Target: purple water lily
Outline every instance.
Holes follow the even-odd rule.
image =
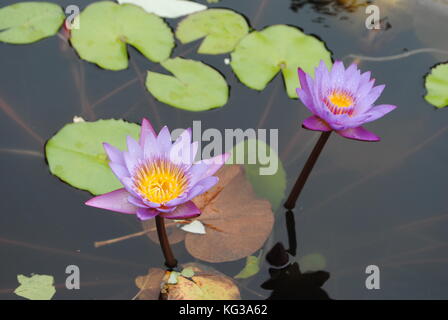
[[[355,63],[346,69],[341,61],[336,61],[330,72],[322,60],[320,64],[315,70],[315,76],[314,80],[302,70],[298,70],[301,88],[297,89],[298,96],[303,103],[314,115],[304,120],[303,127],[310,130],[327,132],[333,130],[342,136],[351,139],[366,141],[380,141],[379,137],[362,127],[363,124],[379,119],[396,108],[396,106],[384,104],[376,106],[372,104],[379,98],[386,85],[374,86],[375,79],[371,79],[371,72],[366,72],[362,74]]]
[[[195,197],[207,191],[218,182],[218,178],[212,175],[228,160],[229,154],[223,154],[210,159],[193,162],[199,146],[197,142],[191,142],[191,129],[185,130],[173,144],[170,133],[165,125],[157,136],[148,119],[143,119],[139,142],[127,136],[127,151],[122,151],[104,142],[105,150],[110,160],[109,166],[125,188],[120,189],[95,197],[87,201],[86,205],[127,214],[136,214],[139,219],[146,220],[158,216],[170,219],[182,219],[194,217],[200,215],[200,211],[191,200]]]

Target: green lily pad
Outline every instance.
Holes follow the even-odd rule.
[[[153,14],[145,12],[142,8],[129,4],[120,5],[109,1],[104,1],[91,4],[80,14],[81,28],[72,30],[70,41],[82,59],[96,64],[105,69],[114,70],[121,70],[128,67],[128,56],[126,48],[126,44],[132,45],[147,58],[155,63],[168,59],[174,46],[174,38],[170,28],[161,18]]]
[[[275,25],[268,27],[261,31],[254,31],[244,38],[237,46],[235,50],[231,55],[231,67],[241,82],[252,89],[259,90],[263,90],[270,81],[281,71],[286,85],[287,93],[290,98],[297,98],[296,89],[299,85],[297,70],[300,66],[306,73],[314,74],[314,69],[322,59],[328,67],[332,65],[331,58],[331,54],[326,48],[324,43],[313,36],[307,35],[294,27],[283,25]]]
[[[275,150],[274,150],[262,140],[248,139],[237,144],[232,150],[228,163],[236,163],[241,164],[242,159],[244,162],[245,173],[253,188],[258,197],[269,200],[274,211],[280,206],[285,194],[287,183],[285,170],[282,163]],[[267,173],[259,170],[267,169],[271,165],[272,167],[269,171],[275,171],[274,173],[268,174]],[[260,159],[258,153],[261,153],[264,158],[266,154],[267,159]],[[268,163],[270,158],[271,164]]]
[[[448,63],[444,63],[446,64],[441,64],[431,69],[431,73],[427,75],[425,82],[425,86],[427,91],[427,95],[425,96],[425,100],[429,103],[433,105],[438,108],[442,108],[448,106]]]
[[[56,34],[65,19],[64,13],[61,7],[53,3],[39,2],[19,2],[0,9],[0,41],[13,44],[26,44],[35,42],[42,39]]]
[[[260,266],[260,258],[255,256],[248,256],[246,260],[246,264],[244,268],[236,275],[235,274],[234,278],[239,279],[244,279],[249,278],[253,276],[258,273],[260,269],[259,264]]]
[[[71,123],[66,125],[54,136],[47,143],[45,149],[47,159],[51,173],[55,175],[65,182],[76,188],[88,191],[95,195],[102,194],[121,188],[122,185],[114,175],[108,165],[108,158],[103,147],[103,142],[106,142],[122,150],[126,149],[126,137],[131,136],[138,140],[140,129],[139,125],[126,122],[122,120],[111,120],[101,120],[93,122],[85,122]]]
[[[302,273],[307,272],[324,270],[326,267],[326,261],[325,257],[321,254],[317,253],[312,253],[314,254],[309,254],[302,257],[298,260],[299,265],[302,272]]]
[[[226,81],[220,73],[211,67],[201,62],[180,58],[174,58],[162,62],[161,65],[175,76],[172,76],[149,71],[146,80],[146,86],[149,92],[158,100],[172,106],[190,111],[202,111],[211,109],[221,107],[227,103],[229,93],[229,89]]]
[[[23,297],[30,300],[51,300],[54,295],[56,291],[54,284],[54,280],[53,276],[45,275],[41,275],[35,274],[29,277],[22,275],[18,275],[17,278],[20,286],[15,289],[14,293],[19,296]]]
[[[188,43],[205,37],[198,50],[198,53],[205,54],[221,54],[233,51],[241,39],[247,35],[249,31],[249,27],[244,17],[234,11],[225,9],[211,9],[190,15],[179,23],[176,32],[176,37],[183,43]]]

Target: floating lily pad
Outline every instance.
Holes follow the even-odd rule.
[[[249,278],[253,276],[259,272],[260,268],[260,258],[259,258],[255,256],[248,256],[247,258],[245,267],[233,278],[240,279],[244,279]]]
[[[141,276],[136,279],[136,285],[142,290],[138,298],[142,300],[158,298],[157,289],[158,287],[158,293],[162,292],[162,298],[168,300],[240,300],[240,293],[238,288],[232,279],[221,273],[209,267],[206,267],[196,263],[190,263],[182,266],[185,270],[189,270],[191,276],[186,276],[175,271],[169,272],[164,272],[160,269],[150,269],[149,273],[145,276]],[[169,280],[175,272],[177,279],[176,283],[170,283]]]
[[[65,18],[62,8],[56,4],[44,2],[19,2],[0,9],[0,41],[13,44],[23,44],[32,43],[42,39],[56,34],[57,33]]]
[[[326,48],[324,43],[313,36],[304,34],[303,32],[296,28],[284,25],[275,25],[266,28],[261,31],[254,31],[244,38],[237,46],[235,50],[231,55],[231,67],[241,82],[252,89],[259,90],[263,90],[270,81],[274,78],[277,73],[281,71],[283,75],[288,95],[291,98],[297,98],[296,89],[299,85],[297,70],[300,66],[307,73],[314,74],[314,69],[322,59],[329,66],[331,66],[331,54]]]
[[[174,38],[170,28],[161,18],[153,14],[145,12],[142,8],[128,4],[121,5],[108,1],[104,1],[91,4],[80,14],[81,28],[73,29],[70,41],[82,59],[96,64],[105,69],[114,70],[121,70],[128,67],[128,54],[126,48],[126,44],[132,45],[147,58],[155,63],[168,59],[174,46]]]
[[[79,189],[86,190],[95,195],[102,194],[121,188],[122,185],[114,175],[108,165],[108,158],[103,147],[103,142],[106,142],[114,146],[123,150],[126,148],[126,137],[131,136],[136,139],[139,137],[140,126],[120,120],[109,119],[111,120],[101,120],[93,122],[85,122],[71,123],[66,125],[54,136],[47,143],[45,149],[47,159],[51,173],[55,175],[65,182]]]
[[[228,161],[230,163],[240,163],[239,161],[243,159],[244,163],[246,177],[249,179],[256,193],[259,197],[270,201],[274,210],[276,210],[280,205],[284,197],[287,184],[286,173],[282,163],[275,150],[274,150],[262,140],[248,139],[239,143],[232,149],[231,156]],[[272,162],[270,163],[260,163],[260,158],[256,153],[260,153]],[[275,169],[276,169],[274,174],[266,174]],[[254,159],[256,163],[252,163],[251,159]],[[268,169],[271,164],[272,169]],[[269,172],[264,172],[263,169]]]
[[[316,253],[312,254],[309,254],[302,257],[298,260],[299,265],[302,272],[306,272],[324,270],[326,267],[326,260],[325,258],[322,254]]]
[[[206,10],[207,6],[198,3],[193,1],[179,0],[118,0],[118,3],[122,4],[125,3],[134,4],[143,8],[147,12],[153,13],[161,17],[170,18],[176,18],[194,13],[199,11]]]
[[[238,260],[251,255],[262,247],[273,227],[274,217],[270,202],[257,197],[251,184],[246,177],[243,165],[225,165],[216,174],[220,181],[211,189],[192,200],[199,207],[202,213],[198,218],[175,222],[167,222],[166,227],[169,240],[171,244],[185,241],[186,248],[191,255],[200,260],[217,263]],[[179,226],[198,220],[205,226],[206,234],[198,234],[182,231]],[[154,219],[143,222],[143,229],[151,231],[147,234],[151,240],[158,242]]]
[[[438,65],[432,69],[430,74],[426,76],[425,85],[427,91],[427,95],[425,96],[425,100],[429,103],[433,105],[438,108],[442,108],[448,106],[448,63]]]
[[[225,9],[210,9],[189,16],[179,23],[176,32],[176,37],[183,43],[188,43],[205,37],[198,50],[198,53],[205,54],[221,54],[231,52],[243,37],[247,35],[249,31],[249,27],[244,17],[234,11]]]
[[[54,295],[56,291],[54,284],[54,280],[53,276],[47,275],[42,275],[34,274],[30,277],[22,275],[18,275],[17,279],[21,286],[15,289],[14,293],[19,296],[23,297],[30,300],[51,300]]]
[[[152,72],[148,72],[146,82],[146,86],[149,92],[158,100],[172,106],[190,111],[202,111],[211,109],[221,107],[227,103],[229,93],[229,89],[226,81],[220,73],[211,67],[201,62],[180,58],[165,60],[161,64],[163,67],[173,74],[173,76]]]

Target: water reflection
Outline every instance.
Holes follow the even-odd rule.
[[[290,262],[290,257],[295,257],[297,249],[297,239],[296,235],[294,213],[289,210],[286,213],[286,226],[288,237],[289,249],[285,249],[282,243],[278,242],[266,255],[266,259],[272,267],[269,270],[270,279],[264,282],[261,286],[264,289],[273,291],[267,300],[327,300],[331,299],[322,287],[330,277],[329,273],[325,271],[303,272],[301,271],[299,263],[295,261]]]

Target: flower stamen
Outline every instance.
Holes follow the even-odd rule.
[[[155,159],[157,160],[152,160],[138,167],[133,177],[135,189],[142,197],[148,201],[159,204],[163,204],[169,201],[177,198],[186,191],[188,184],[188,178],[183,168],[164,159]]]
[[[354,104],[355,100],[352,95],[348,92],[344,90],[337,90],[335,89],[330,92],[323,100],[328,109],[334,114],[337,115],[346,114],[350,116],[354,113]]]

